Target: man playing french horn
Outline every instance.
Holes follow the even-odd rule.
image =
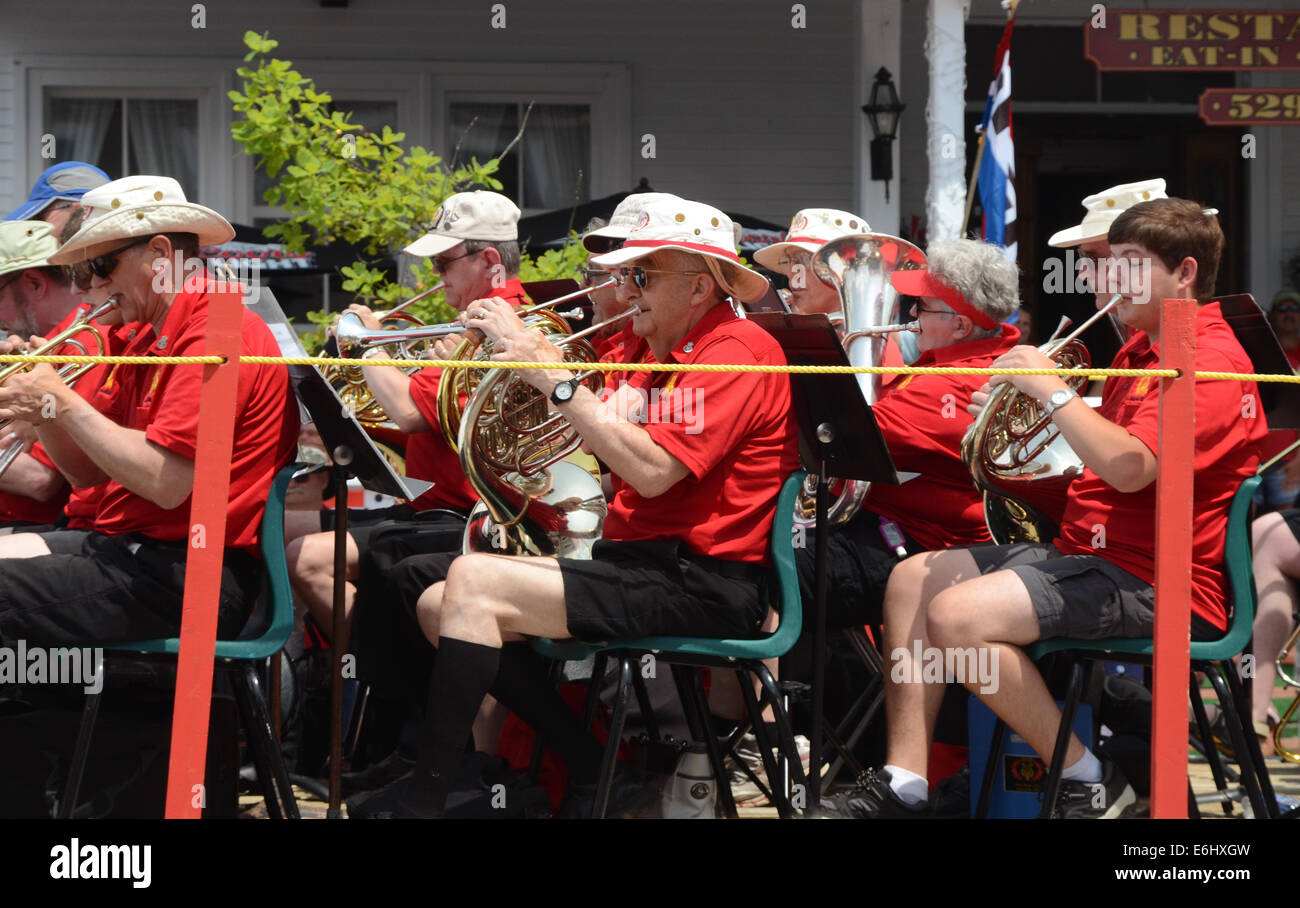
[[[603,401],[560,364],[561,353],[551,341],[524,326],[504,304],[488,299],[469,307],[467,323],[495,341],[495,359],[557,363],[554,368],[521,370],[520,378],[545,395],[613,474],[615,495],[591,560],[472,554],[454,560],[445,580],[426,589],[418,601],[420,624],[439,652],[429,690],[430,722],[415,771],[368,801],[370,815],[438,816],[481,699],[499,674],[503,644],[530,636],[595,640],[649,635],[754,636],[768,613],[764,579],[773,507],[784,477],[798,465],[788,377],[781,374],[629,371],[612,399]],[[766,332],[735,316],[725,298],[754,301],[768,290],[766,279],[738,263],[732,221],[714,207],[668,198],[648,206],[622,249],[595,258],[592,263],[618,273],[620,299],[636,308],[626,362],[785,363],[781,349]],[[628,401],[652,390],[659,407],[640,408]],[[702,417],[688,422],[682,416],[688,399]]]
[[[1094,412],[1056,375],[994,376],[991,386],[1009,383],[1039,404],[1081,458],[1086,470],[1072,483],[1059,537],[1051,543],[949,549],[909,558],[892,573],[884,602],[885,654],[895,663],[885,690],[888,733],[886,764],[836,804],[844,814],[860,817],[917,817],[927,815],[927,773],[930,743],[945,684],[924,682],[914,654],[977,652],[995,668],[992,679],[958,678],[1044,758],[1053,751],[1061,713],[1023,646],[1047,637],[1149,637],[1153,628],[1154,529],[1158,396],[1156,379],[1108,378],[1100,408]],[[1108,276],[1124,267],[1144,277],[1118,283],[1118,318],[1136,332],[1115,358],[1115,368],[1152,368],[1158,364],[1163,299],[1194,297],[1201,302],[1196,319],[1196,370],[1250,373],[1251,364],[1212,297],[1224,239],[1216,218],[1195,202],[1164,198],[1133,205],[1109,226],[1111,258],[1100,272]],[[1198,381],[1195,390],[1195,476],[1192,537],[1192,638],[1206,640],[1221,637],[1227,625],[1227,604],[1221,560],[1229,504],[1240,482],[1254,472],[1266,427],[1254,382]],[[1080,818],[1117,818],[1135,798],[1117,766],[1097,758],[1081,741],[1071,737],[1055,815]],[[994,362],[996,368],[1054,368],[1054,362],[1035,348],[1020,345]],[[971,403],[978,412],[988,397],[982,391]]]

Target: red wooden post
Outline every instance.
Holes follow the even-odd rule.
[[[1161,379],[1159,393],[1159,439],[1157,455],[1155,608],[1151,772],[1151,818],[1187,818],[1188,681],[1190,665],[1191,539],[1195,436],[1195,338],[1196,300],[1168,299],[1163,302],[1160,339],[1160,368],[1180,370],[1179,379]]]
[[[205,353],[224,355],[226,363],[204,366],[191,512],[190,544],[185,583],[165,814],[168,819],[199,818],[205,801],[204,784],[218,607],[225,539],[243,308],[241,292],[211,293]],[[175,368],[196,368],[186,364]]]

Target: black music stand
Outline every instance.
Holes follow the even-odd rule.
[[[345,611],[348,499],[348,479],[355,475],[365,489],[412,501],[431,487],[431,483],[403,477],[397,474],[329,383],[315,366],[290,365],[290,377],[299,400],[311,416],[332,457],[335,489],[334,553],[331,698],[331,744],[328,819],[341,819],[342,705],[342,666],[343,648],[337,645],[345,633]]]
[[[793,402],[800,429],[800,452],[804,468],[817,475],[816,510],[815,603],[813,617],[813,663],[808,810],[815,813],[820,810],[825,664],[827,557],[827,476],[897,485],[900,481],[874,415],[864,399],[855,373],[795,374],[791,376]],[[791,365],[849,366],[848,358],[827,316],[760,312],[749,314],[750,319],[775,337]]]
[[[1289,374],[1294,371],[1267,318],[1251,294],[1246,293],[1222,297],[1220,301],[1222,314],[1250,359],[1257,374]],[[1286,383],[1260,382],[1258,388],[1270,429],[1300,429],[1300,385]]]

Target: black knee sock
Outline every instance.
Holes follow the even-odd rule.
[[[422,784],[430,784],[439,795],[445,797],[447,783],[459,764],[482,701],[497,675],[501,652],[500,648],[444,637],[440,640],[438,656],[431,678],[427,714],[427,735],[417,759],[415,778]]]
[[[530,726],[565,762],[571,781],[578,784],[593,783],[598,777],[602,748],[583,727],[580,716],[574,712],[560,695],[548,675],[544,661],[525,644],[507,646],[503,648],[498,676],[490,692]]]

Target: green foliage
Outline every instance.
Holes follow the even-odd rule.
[[[332,108],[332,97],[293,69],[291,62],[270,57],[279,42],[249,30],[243,38],[249,50],[236,73],[243,81],[241,90],[228,92],[235,113],[231,135],[276,182],[263,196],[267,205],[284,207],[290,217],[263,232],[294,251],[304,251],[308,244],[326,244],[339,240],[360,246],[370,258],[342,268],[343,289],[374,309],[386,309],[439,281],[430,258],[415,259],[411,271],[416,290],[393,282],[377,264],[427,230],[440,203],[453,193],[477,187],[498,190],[503,186],[493,175],[499,166],[496,157],[482,164],[475,159],[452,169],[436,153],[419,146],[404,146],[405,135],[385,126],[373,132],[351,122],[351,114]],[[572,275],[586,255],[580,244],[523,261],[525,281]],[[407,310],[427,320],[448,322],[454,314],[438,294]],[[303,338],[312,350],[323,338],[323,327]],[[308,318],[319,327],[330,320],[325,313],[311,313]]]

